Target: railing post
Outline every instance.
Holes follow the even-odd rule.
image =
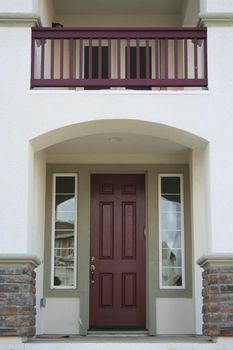
[[[207,81],[208,66],[207,55],[207,38],[204,38],[204,53],[203,51],[204,57],[204,77]]]
[[[32,37],[31,48],[31,89],[34,85],[35,73],[35,41],[34,37]]]

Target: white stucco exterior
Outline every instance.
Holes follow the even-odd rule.
[[[4,20],[0,24],[0,74],[1,78],[0,91],[0,122],[1,138],[0,157],[1,163],[0,182],[1,200],[0,204],[1,222],[1,238],[0,253],[22,253],[35,254],[43,261],[37,270],[37,334],[49,334],[79,333],[80,321],[80,298],[47,298],[44,307],[40,308],[40,300],[44,298],[43,291],[44,267],[45,198],[46,192],[46,163],[67,164],[188,164],[190,174],[192,247],[193,294],[191,298],[155,298],[157,334],[201,334],[202,321],[201,270],[196,261],[201,255],[209,253],[229,253],[233,251],[232,227],[233,169],[233,140],[232,136],[233,122],[233,102],[232,98],[233,84],[232,58],[233,54],[233,1],[201,0],[199,6],[192,6],[192,1],[186,1],[185,13],[165,16],[152,15],[124,15],[120,26],[163,26],[191,26],[196,19],[197,12],[203,13],[208,27],[208,89],[184,89],[141,91],[118,89],[92,91],[60,89],[30,89],[31,45],[31,27],[26,23],[12,26]],[[129,149],[113,154],[104,149],[102,153],[97,153],[93,144],[93,154],[81,150],[68,154],[60,148],[60,152],[47,148],[72,139],[95,137],[101,134],[107,137],[114,135],[120,136],[131,135],[135,143],[138,136],[145,138],[162,139],[180,146],[184,148],[175,154],[158,148],[149,154],[143,152],[136,154]],[[119,15],[101,16],[96,14],[80,15],[56,14],[52,2],[27,0],[11,1],[0,0],[0,14],[25,14],[39,16],[43,26],[49,26],[53,20],[72,27],[78,22],[80,26],[117,26]],[[170,318],[168,323],[167,317],[172,311],[179,314],[179,320]],[[63,315],[64,328],[55,311]],[[33,345],[27,345],[26,349],[34,349]],[[207,22],[208,13],[212,21]],[[233,344],[229,341],[226,349]],[[218,19],[215,23],[213,13]],[[220,347],[208,347],[213,350]]]

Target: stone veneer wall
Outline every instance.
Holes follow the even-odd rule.
[[[204,269],[203,275],[203,289],[202,293],[203,297],[203,334],[210,336],[233,336],[233,254],[217,254],[213,255],[208,255],[204,256],[198,260],[198,264]]]
[[[35,257],[15,256],[0,256],[0,336],[31,336],[35,335],[35,320],[36,312],[35,307],[36,295],[35,280],[36,274],[34,270],[39,264],[39,260]]]

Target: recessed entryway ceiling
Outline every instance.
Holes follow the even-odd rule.
[[[93,155],[98,154],[104,154],[108,155],[117,154],[148,154],[152,155],[173,154],[187,152],[189,148],[164,139],[142,135],[138,135],[114,133],[110,133],[108,134],[100,134],[81,137],[62,142],[47,148],[48,154],[62,154],[67,155],[82,154],[86,155],[91,154]]]
[[[119,0],[54,0],[54,4],[55,12],[59,14],[178,14],[182,13],[183,5],[184,7],[185,0]]]

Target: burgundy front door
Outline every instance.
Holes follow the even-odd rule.
[[[145,238],[144,234],[145,224],[145,180],[144,175],[98,175],[91,176],[91,234],[90,289],[90,328],[117,328],[121,329],[138,328],[145,328],[146,319],[145,274]]]

